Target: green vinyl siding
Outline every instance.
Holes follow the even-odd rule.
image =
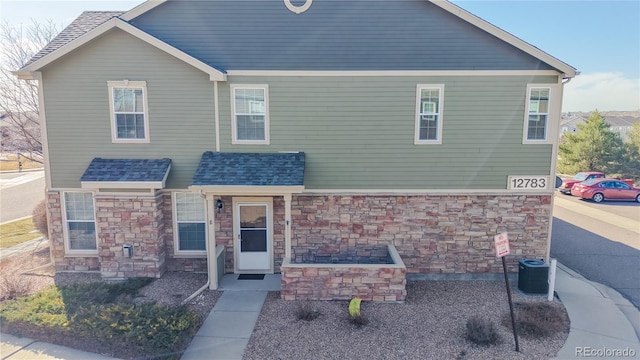
[[[229,76],[228,83],[220,83],[220,114],[221,150],[245,152],[278,151],[304,151],[307,155],[305,185],[306,189],[505,189],[508,175],[550,175],[552,144],[522,145],[522,139],[527,83],[557,83],[557,76],[444,76],[422,77],[269,77]],[[231,130],[229,84],[269,84],[270,145],[231,145]],[[414,138],[417,84],[444,84],[443,128],[441,145],[414,145]]]
[[[167,182],[167,188],[184,188],[189,185],[202,153],[215,148],[214,102],[213,85],[206,74],[152,46],[120,30],[112,31],[44,68],[43,77],[52,184],[54,188],[80,188],[79,179],[93,157],[114,158],[172,158],[171,170]],[[107,81],[121,81],[126,79],[132,81],[147,81],[150,143],[133,144],[112,143]]]
[[[552,144],[522,145],[527,83],[557,84],[557,76],[382,76],[378,77],[252,76],[228,76],[228,82],[219,82],[220,130],[221,152],[246,152],[304,151],[306,155],[305,188],[311,189],[505,189],[508,175],[550,175]],[[114,30],[43,68],[44,89],[52,184],[53,188],[79,188],[81,176],[93,157],[114,158],[172,158],[172,165],[167,188],[187,188],[203,152],[215,150],[215,136],[213,84],[206,74],[120,30]],[[112,144],[107,81],[126,80],[147,82],[150,144]],[[269,86],[269,145],[232,144],[229,84],[264,84]],[[442,145],[415,145],[416,84],[444,84]]]

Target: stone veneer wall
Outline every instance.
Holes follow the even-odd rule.
[[[102,276],[106,278],[139,277],[159,277],[166,271],[165,222],[163,207],[163,195],[159,192],[152,195],[95,195],[97,229],[99,241],[98,247]],[[133,245],[133,257],[124,257],[123,244]]]
[[[297,258],[309,252],[321,255],[337,254],[357,245],[395,245],[409,273],[444,274],[502,272],[501,263],[495,256],[493,236],[506,230],[509,234],[512,255],[509,259],[509,272],[517,271],[517,258],[544,258],[546,254],[549,223],[551,214],[551,195],[400,195],[322,195],[305,194],[292,196],[292,257]]]
[[[405,281],[406,267],[385,267],[368,265],[364,266],[348,265],[307,264],[291,267],[285,262],[281,269],[281,299],[286,300],[350,300],[357,297],[363,300],[396,302],[397,301],[404,301],[406,297]]]
[[[62,214],[62,193],[57,191],[48,191],[47,195],[47,201],[49,237],[51,256],[53,262],[55,266],[56,271],[100,271],[100,261],[98,256],[65,257],[64,233],[63,232],[64,226]]]

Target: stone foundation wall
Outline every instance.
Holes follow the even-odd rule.
[[[308,264],[291,266],[286,260],[281,269],[281,299],[286,300],[349,300],[356,297],[363,300],[396,302],[405,300],[406,296],[405,281],[406,268],[402,267],[385,267],[369,266]]]
[[[409,195],[405,196],[389,195],[293,195],[292,204],[292,257],[297,258],[309,253],[337,254],[357,245],[395,245],[409,273],[444,274],[502,272],[501,262],[495,256],[493,236],[506,230],[509,234],[512,256],[508,257],[510,272],[517,272],[517,258],[544,258],[546,254],[549,223],[551,214],[551,195]]]
[[[165,220],[164,215],[163,195],[159,193],[147,196],[143,195],[95,195],[99,257],[102,276],[106,278],[139,277],[154,277],[159,278],[166,270]],[[123,248],[124,244],[133,245],[133,257],[124,256]]]

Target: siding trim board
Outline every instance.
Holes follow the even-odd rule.
[[[75,39],[49,54],[13,73],[23,79],[29,79],[33,77],[32,72],[39,70],[47,65],[95,39],[100,36],[115,28],[122,30],[129,34],[202,71],[209,74],[210,80],[226,81],[226,74],[222,71],[210,66],[172,46],[158,39],[118,18],[114,18]]]

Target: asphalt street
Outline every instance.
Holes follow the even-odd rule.
[[[31,215],[33,209],[44,197],[45,182],[42,169],[38,171],[12,172],[4,172],[0,173],[0,223],[2,223]]]
[[[640,203],[624,202],[596,204],[561,195],[556,195],[552,233],[551,256],[589,279],[612,287],[629,299],[636,307],[640,307]]]

